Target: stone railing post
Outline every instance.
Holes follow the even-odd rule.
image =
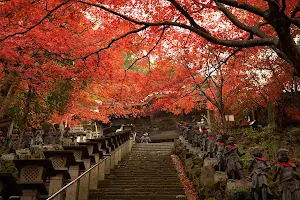
[[[72,150],[76,161],[76,165],[73,165],[69,167],[69,171],[71,178],[71,180],[73,180],[79,176],[81,171],[87,170],[85,167],[84,163],[84,159],[89,159],[89,155],[88,153],[87,146],[82,145],[78,146],[80,145],[76,146],[64,146],[62,147],[66,150]],[[79,182],[76,182],[66,189],[66,200],[77,200],[79,192],[78,189]]]
[[[53,151],[45,151],[43,152],[45,156],[45,157],[50,159],[54,168],[55,174],[55,175],[50,177],[49,195],[53,194],[59,190],[64,186],[64,180],[68,180],[72,178],[71,177],[69,173],[69,167],[72,165],[76,165],[76,163],[74,155],[72,151],[68,150],[57,150]],[[53,199],[57,200],[63,200],[63,193],[60,194]]]
[[[13,161],[20,174],[20,178],[17,182],[19,187],[21,188],[23,195],[21,196],[21,200],[36,200],[38,199],[40,195],[48,195],[48,191],[45,185],[46,178],[51,176],[54,175],[54,169],[52,163],[49,159],[34,159],[32,160],[15,160]]]
[[[80,145],[86,145],[88,148],[88,152],[90,157],[92,158],[91,161],[90,165],[91,167],[100,161],[99,158],[99,154],[98,143],[96,142],[85,142],[81,143],[77,143]],[[98,178],[99,166],[97,166],[91,171],[90,176],[89,189],[97,189],[98,187]]]

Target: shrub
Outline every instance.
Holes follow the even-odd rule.
[[[229,192],[230,200],[252,200],[252,196],[251,191],[244,189],[234,189]]]

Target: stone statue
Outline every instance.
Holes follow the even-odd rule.
[[[193,128],[193,126],[191,125],[189,125],[187,133],[187,141],[188,139],[189,143],[192,143],[193,137],[193,131],[194,133]]]
[[[225,148],[224,153],[224,155],[226,159],[227,174],[229,179],[241,179],[243,178],[242,173],[242,163],[240,159],[240,156],[244,155],[244,152],[242,155],[239,151],[237,146],[235,145],[234,144],[234,139],[233,137],[229,137],[228,139],[228,143]]]
[[[225,171],[225,162],[224,155],[225,145],[223,137],[220,135],[219,134],[216,138],[216,142],[217,140],[215,147],[215,152],[217,160],[217,165],[218,171]]]
[[[41,145],[45,143],[43,143],[43,139],[44,131],[42,129],[42,127],[39,127],[35,134],[35,145]]]
[[[188,133],[188,128],[186,127],[184,127],[183,134],[184,139],[186,139],[187,141],[188,135],[187,137]]]
[[[1,130],[0,132],[0,154],[3,155],[1,154],[5,154],[9,153],[8,142],[7,136],[6,138]]]
[[[46,134],[44,143],[48,145],[54,144],[55,141],[54,136],[54,128],[52,127],[50,127],[48,133]]]
[[[200,124],[200,131],[203,132],[207,133],[207,125],[206,121],[202,118],[199,124]]]
[[[53,138],[54,136],[54,143],[56,144],[60,144],[61,136],[61,132],[58,130],[54,129]]]
[[[202,139],[202,151],[207,151],[207,140],[208,142],[207,134],[205,133],[201,136],[203,136]]]
[[[252,154],[254,158],[250,164],[249,169],[251,172],[252,186],[252,190],[254,195],[254,199],[257,200],[267,200],[268,198],[268,194],[271,195],[271,190],[270,192],[269,186],[267,182],[267,173],[270,168],[270,166],[266,161],[266,159],[262,157],[262,151],[258,149],[255,149]]]
[[[29,128],[24,132],[22,141],[21,145],[23,149],[28,148],[31,146],[33,141],[32,142],[33,137],[33,133],[31,129],[32,128]]]
[[[194,130],[193,138],[192,143],[192,147],[201,147],[202,145],[202,136],[199,130]]]
[[[286,149],[279,149],[277,152],[277,161],[278,161],[274,167],[274,174],[273,181],[277,181],[276,180],[279,175],[280,184],[281,200],[299,200],[300,198],[300,189],[298,181],[300,178],[296,168],[295,164],[289,162],[289,151]]]
[[[62,145],[73,145],[74,143],[73,138],[70,133],[70,129],[68,124],[67,127],[66,126],[63,132],[63,135],[61,136],[63,136],[60,142]]]
[[[216,157],[215,152],[214,148],[215,149],[216,142],[214,136],[210,133],[209,132],[207,139],[207,156],[210,158],[214,158]]]
[[[10,138],[9,142],[9,146],[10,152],[14,152],[13,153],[19,148],[19,134],[16,133],[16,131],[14,131]]]
[[[144,133],[142,137],[141,138],[141,143],[147,143],[151,142],[151,140],[149,136],[148,137],[148,133]]]

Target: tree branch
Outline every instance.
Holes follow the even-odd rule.
[[[300,11],[300,6],[299,6],[295,7],[295,8],[291,14],[291,18],[295,18],[296,14]]]
[[[160,34],[159,38],[154,45],[147,53],[147,54],[135,60],[126,70],[127,71],[137,62],[142,59],[148,57],[151,52],[155,49],[161,40],[165,31],[167,27],[164,27],[161,34]]]
[[[260,8],[254,6],[246,3],[244,2],[240,3],[239,1],[233,0],[214,0],[215,2],[219,2],[229,6],[242,9],[257,15],[263,17],[264,17],[265,11],[260,9]]]
[[[216,2],[217,8],[225,14],[225,15],[234,25],[243,30],[254,34],[260,37],[260,38],[264,38],[268,37],[265,33],[255,26],[248,26],[243,23],[236,18],[222,3],[218,2]]]
[[[286,9],[287,5],[286,7],[286,0],[282,0],[282,5],[281,12],[284,13]]]
[[[83,57],[74,59],[74,60],[81,59],[85,59],[92,55],[97,54],[102,51],[110,48],[112,44],[119,40],[121,40],[121,39],[126,37],[131,34],[137,33],[143,30],[148,28],[148,26],[145,26],[141,27],[141,28],[130,31],[116,38],[113,38],[107,45],[107,46],[101,48],[96,51],[89,54]]]
[[[246,47],[263,46],[276,45],[277,41],[272,38],[255,39],[249,40],[227,40],[219,39],[211,35],[207,30],[202,27],[200,29],[186,24],[168,21],[155,22],[151,22],[139,21],[122,14],[105,7],[105,6],[88,2],[86,2],[82,0],[78,0],[78,2],[92,6],[94,6],[100,8],[125,20],[131,22],[135,24],[147,26],[174,26],[189,30],[195,33],[204,38],[208,41],[217,44],[230,47]]]
[[[28,32],[39,25],[46,19],[54,12],[64,5],[68,3],[71,0],[67,0],[62,3],[58,5],[53,9],[48,12],[40,21],[30,27],[29,27],[24,31],[18,32],[8,35],[3,38],[0,39],[0,42],[2,42],[8,38],[13,37],[17,35],[19,35],[24,34]]]
[[[166,0],[172,3],[178,11],[186,17],[189,21],[191,25],[199,29],[203,29],[203,31],[207,31],[204,29],[196,23],[192,16],[185,10],[184,9],[184,8],[177,3],[176,0]]]

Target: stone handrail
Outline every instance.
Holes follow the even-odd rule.
[[[95,168],[103,162],[106,162],[104,161],[108,158],[105,158],[103,159],[99,162],[87,170],[75,179],[62,188],[58,191],[52,195],[48,198],[45,200],[50,200],[55,198],[57,196],[62,192],[68,188],[70,186],[79,180],[85,175]]]
[[[60,199],[66,191],[66,199],[78,198],[80,200],[88,200],[88,196],[89,190],[97,189],[98,181],[104,180],[105,176],[106,175],[110,174],[110,170],[114,168],[122,159],[126,155],[131,151],[133,142],[129,138],[129,131],[125,131],[117,134],[112,134],[106,137],[95,138],[93,142],[83,142],[79,145],[67,146],[63,146],[64,150],[45,151],[43,152],[48,159],[43,159],[43,161],[48,162],[51,160],[50,165],[52,161],[50,157],[66,156],[65,154],[69,155],[63,167],[55,169],[58,173],[63,174],[61,177],[57,177],[57,173],[50,173],[46,176],[50,179],[50,186],[48,190],[49,196],[45,194],[40,194],[39,196],[48,200],[55,199]],[[24,197],[24,191],[22,196],[10,196],[14,199],[19,199],[31,197],[28,191]],[[24,168],[23,164],[19,164],[20,172]],[[26,166],[30,164],[32,160],[26,160]],[[67,180],[71,181],[65,185],[62,184]],[[72,158],[71,160],[69,153],[73,151]],[[45,184],[45,180],[40,180],[41,184]],[[32,185],[34,190],[39,190],[34,185]],[[63,185],[57,186],[58,181]],[[51,184],[56,186],[51,188]],[[109,151],[105,151],[108,147]],[[85,167],[86,171],[82,171]],[[68,173],[68,177],[64,175]],[[84,189],[80,187],[84,185]],[[77,148],[82,145],[82,148]],[[46,173],[47,170],[43,169]],[[111,147],[114,147],[112,151]],[[79,151],[82,151],[80,155]],[[81,150],[85,148],[85,150]]]

